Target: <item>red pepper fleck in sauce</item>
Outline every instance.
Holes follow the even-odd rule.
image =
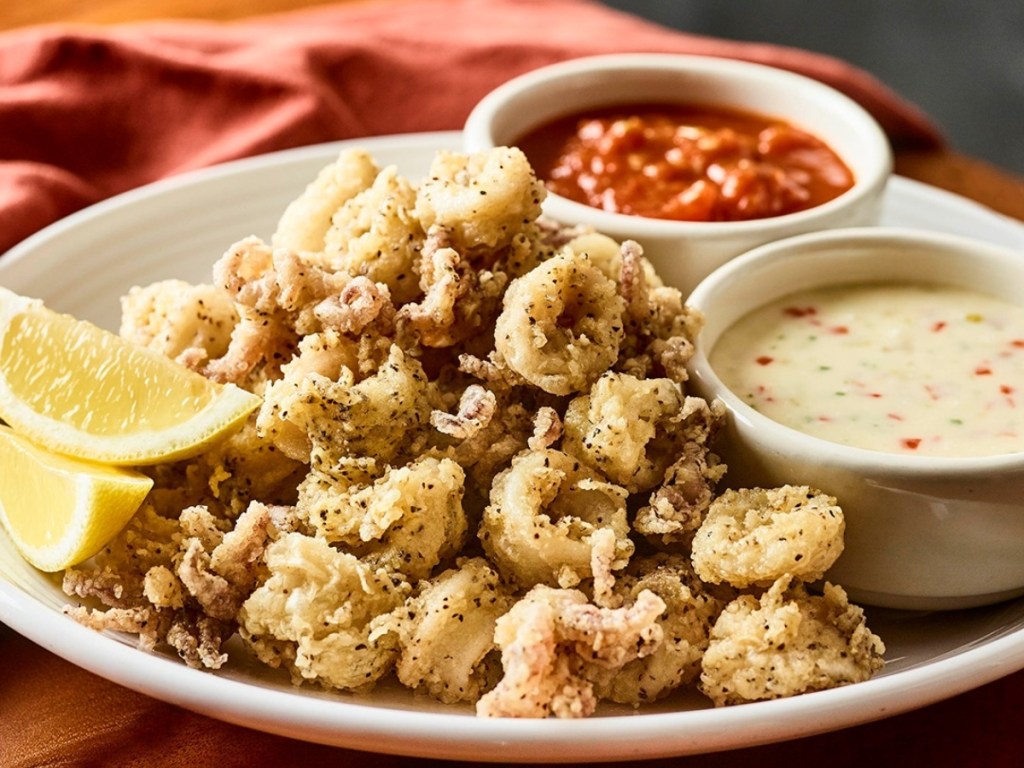
[[[941,284],[884,282],[878,281],[811,288],[775,299],[743,316],[717,338],[708,359],[723,382],[763,416],[816,437],[867,449],[928,456],[977,456],[1024,452],[1024,382],[1024,343],[1024,306],[997,297]]]
[[[784,309],[784,313],[786,316],[799,318],[816,314],[817,311],[815,307],[788,307]]]
[[[774,358],[770,356],[760,356],[755,359],[757,363],[762,366],[771,364],[774,360]]]
[[[837,154],[819,139],[778,119],[711,106],[639,103],[603,108],[566,116],[537,127],[516,141],[551,192],[587,205],[617,213],[687,221],[739,221],[779,216],[815,207],[835,198],[853,186],[853,174]]]

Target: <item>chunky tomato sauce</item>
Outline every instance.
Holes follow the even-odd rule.
[[[637,104],[611,107],[563,117],[536,128],[516,142],[552,193],[607,211],[657,218],[693,221],[732,221],[764,218],[806,210],[837,197],[853,185],[853,174],[840,158],[819,139],[776,119],[713,107],[661,104]]]

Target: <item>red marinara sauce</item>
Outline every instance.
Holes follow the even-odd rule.
[[[612,212],[664,219],[691,221],[735,221],[773,217],[812,208],[839,196],[853,185],[853,173],[835,153],[819,139],[777,119],[710,106],[663,104],[631,104],[598,109],[559,118],[534,129],[516,141],[550,191],[572,200]]]

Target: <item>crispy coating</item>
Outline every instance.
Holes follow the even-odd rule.
[[[417,194],[410,182],[399,175],[396,168],[389,167],[382,170],[368,187],[344,202],[332,216],[331,225],[324,237],[324,257],[334,271],[354,276],[365,276],[374,282],[385,284],[397,303],[409,302],[420,293],[415,269],[424,237],[424,231],[414,213]]]
[[[632,261],[630,269],[638,265],[643,271],[643,286],[662,287],[663,283],[650,262],[639,253],[634,252],[631,245],[626,246],[607,235],[593,231],[568,230],[565,234],[564,247],[579,255],[586,255],[595,266],[608,278],[617,282],[622,282],[624,260]],[[647,310],[647,297],[642,292],[631,290],[622,291],[627,301],[644,303],[626,308],[633,315],[639,316]],[[624,258],[623,253],[635,254],[635,259],[628,255]]]
[[[502,146],[491,151],[467,155],[442,151],[435,156],[427,179],[420,185],[415,214],[426,230],[438,225],[449,231],[453,247],[464,253],[481,246],[494,250],[510,245],[519,233],[539,217],[546,192],[521,150]]]
[[[615,588],[629,602],[634,602],[645,590],[664,600],[665,609],[657,619],[663,639],[657,648],[642,658],[636,658],[613,670],[595,665],[588,666],[585,672],[599,698],[636,706],[662,698],[681,686],[693,682],[699,674],[703,654],[708,645],[711,628],[724,605],[723,601],[709,592],[695,575],[685,556],[662,554],[635,559],[618,581]]]
[[[411,581],[427,578],[436,566],[454,556],[463,546],[468,529],[468,522],[462,504],[465,481],[464,470],[452,459],[423,456],[405,466],[389,468],[383,476],[367,483],[346,485],[327,481],[313,472],[301,485],[297,510],[319,537],[331,543],[339,543],[372,567],[378,567],[402,574]]]
[[[242,603],[254,589],[262,574],[262,558],[275,530],[269,508],[258,502],[252,502],[230,530],[220,536],[212,518],[202,522],[200,535],[187,537],[182,543],[183,552],[177,570],[180,583],[195,600],[206,615],[226,622],[235,620]],[[182,512],[184,521],[193,515],[209,516],[209,512],[203,508],[191,508]],[[213,532],[214,542],[203,540],[202,532]]]
[[[526,588],[539,584],[572,587],[593,576],[592,559],[595,532],[609,528],[615,535],[614,569],[622,569],[635,547],[629,538],[625,504],[626,494],[622,488],[606,481],[568,454],[551,448],[539,451],[527,451],[517,456],[510,467],[495,478],[488,505],[483,514],[480,536],[484,549],[505,577]]]
[[[419,591],[394,613],[394,626],[399,638],[400,653],[396,668],[397,677],[406,686],[424,692],[445,703],[473,702],[496,684],[501,675],[501,668],[494,641],[494,631],[497,620],[511,608],[514,600],[497,573],[484,558],[477,557],[458,562],[457,566],[420,585]]]
[[[497,320],[495,330],[495,348],[504,364],[531,384],[551,394],[564,395],[587,390],[617,359],[623,334],[623,301],[617,294],[616,285],[585,257],[566,250],[513,281],[505,294],[502,311]]]
[[[239,430],[196,458],[168,467],[168,478],[156,471],[157,496],[170,486],[167,514],[175,514],[185,506],[203,504],[221,511],[226,517],[237,518],[255,499],[270,505],[294,504],[297,486],[306,471],[304,464],[288,456],[258,435],[254,416]]]
[[[761,596],[743,595],[728,604],[715,624],[703,659],[700,687],[717,706],[790,696],[866,680],[883,666],[884,643],[867,628],[863,610],[848,603],[846,593],[839,587],[826,583],[823,596],[810,595],[800,583],[790,588],[791,578],[785,575]]]
[[[282,214],[272,237],[273,246],[299,252],[320,252],[324,250],[326,236],[332,225],[332,218],[341,206],[371,185],[379,172],[379,168],[369,153],[362,149],[346,148],[340,152],[335,161],[324,167],[297,198],[290,203]]]
[[[398,460],[399,456],[416,455],[422,447],[430,426],[430,414],[441,404],[436,389],[428,379],[420,363],[394,344],[375,373],[359,380],[350,368],[342,366],[335,380],[312,370],[287,386],[281,385],[268,396],[276,418],[293,424],[305,435],[310,447],[310,459],[316,468],[329,472],[347,457],[366,457],[385,463]]]
[[[185,508],[177,519],[164,518],[151,505],[144,506],[122,533],[87,566],[65,571],[63,587],[66,594],[98,600],[106,609],[71,606],[64,611],[84,625],[99,630],[125,631],[138,635],[140,648],[152,649],[163,642],[175,649],[190,667],[220,668],[228,658],[221,646],[235,633],[237,613],[244,599],[253,591],[260,576],[264,552],[275,531],[268,508],[256,501],[239,518],[233,530],[204,507]]]
[[[229,294],[209,284],[193,285],[180,280],[171,279],[157,282],[145,287],[133,287],[121,302],[122,313],[119,333],[122,337],[197,370],[208,360],[223,356],[227,351],[233,329],[238,320],[238,314]]]
[[[464,440],[476,436],[490,424],[497,407],[497,398],[492,392],[476,384],[467,387],[460,396],[458,412],[453,415],[441,410],[436,410],[431,413],[430,422],[435,429],[447,435]]]
[[[615,281],[624,306],[623,320],[624,332],[615,369],[642,378],[666,377],[681,384],[688,380],[687,364],[694,351],[693,342],[704,322],[699,312],[685,305],[683,296],[677,288],[664,285],[638,243],[628,240],[620,243],[601,233],[588,232],[577,235],[568,242],[567,248],[577,254],[585,254],[606,276]]]
[[[179,521],[159,513],[148,499],[119,534],[87,564],[66,570],[63,577],[63,588],[66,594],[96,600],[105,607],[126,609],[144,606],[144,582],[146,573],[152,568],[161,567],[173,570],[173,557],[177,552],[181,535]]]
[[[625,304],[625,334],[616,368],[641,377],[664,376],[681,383],[688,380],[687,364],[694,353],[694,340],[703,325],[703,316],[697,311],[685,305],[682,293],[674,287],[662,285],[659,279],[652,279],[650,265],[642,255],[642,248],[635,241],[626,241],[621,245],[620,260],[619,291]]]
[[[584,675],[584,669],[590,665],[613,670],[652,653],[662,642],[662,630],[656,619],[665,609],[665,603],[651,591],[641,591],[630,605],[619,608],[602,608],[590,603],[581,591],[570,589],[559,589],[538,585],[517,602],[508,613],[498,619],[494,639],[500,649],[504,674],[500,682],[477,702],[476,714],[489,717],[584,717],[594,713],[598,700],[591,683]]]
[[[273,250],[256,237],[248,237],[232,245],[215,264],[213,270],[214,284],[231,296],[240,320],[233,328],[228,347],[224,354],[210,361],[201,371],[215,381],[252,386],[251,380],[257,380],[261,367],[266,366],[270,372],[263,378],[274,378],[281,365],[288,360],[298,340],[288,313],[280,306],[281,284]],[[281,251],[282,258],[289,251]]]
[[[665,473],[662,483],[650,496],[648,504],[639,509],[634,520],[634,529],[657,545],[688,549],[712,502],[717,484],[725,474],[727,468],[713,451],[714,438],[724,420],[726,410],[720,401],[708,403],[700,398],[686,397],[683,402],[681,414],[675,426],[675,437],[682,445],[681,451]]]
[[[336,294],[329,295],[314,307],[313,313],[324,329],[332,329],[342,333],[359,336],[367,333],[371,326],[376,325],[389,332],[394,322],[395,311],[388,286],[382,283],[376,283],[364,276],[356,276],[346,282]]]
[[[679,428],[684,415],[684,399],[679,385],[667,378],[640,380],[630,375],[608,372],[597,380],[588,393],[574,398],[566,409],[563,448],[632,493],[650,490],[661,482],[667,469],[681,451],[685,441],[685,431]]]
[[[717,492],[726,468],[715,451],[725,407],[686,394],[687,367],[703,318],[658,276],[638,244],[542,218],[543,188],[520,149],[503,147],[477,154],[441,152],[418,187],[359,148],[342,151],[284,211],[269,242],[253,236],[234,242],[214,265],[209,286],[167,281],[132,290],[122,301],[122,335],[220,382],[233,382],[262,396],[263,405],[239,430],[191,460],[145,468],[155,483],[140,512],[96,558],[65,573],[64,591],[83,602],[66,610],[88,627],[134,633],[141,648],[173,648],[190,667],[221,668],[234,647],[304,683],[363,692],[385,676],[442,702],[474,704],[479,716],[578,717],[593,714],[601,701],[637,706],[699,683],[717,704],[776,697],[865,678],[879,667],[882,647],[837,587],[811,597],[801,582],[819,579],[842,549],[843,521],[835,500],[799,487]]]
[[[515,393],[508,391],[492,392],[495,397],[495,409],[489,419],[477,421],[481,428],[472,430],[454,446],[454,457],[465,468],[478,491],[485,496],[489,494],[495,477],[509,466],[514,456],[526,449],[534,431],[537,416],[521,403],[515,401]]]
[[[335,550],[322,540],[290,532],[268,547],[265,560],[270,576],[243,604],[239,617],[242,636],[261,660],[275,667],[284,666],[290,670],[294,683],[315,682],[325,687],[347,690],[366,690],[392,668],[398,648],[388,633],[377,636],[375,632],[380,617],[390,613],[412,590],[408,583],[382,568],[370,568],[353,555]]]
[[[319,333],[305,336],[299,344],[297,353],[281,370],[281,378],[266,385],[263,391],[263,400],[255,421],[258,436],[266,440],[287,457],[303,463],[309,463],[312,442],[302,419],[289,416],[293,405],[298,404],[300,413],[306,403],[301,393],[307,379],[313,374],[329,381],[339,380],[344,370],[346,377],[361,376],[378,368],[391,346],[390,340],[382,337],[371,343],[360,343],[332,328]]]
[[[843,551],[844,517],[834,498],[805,486],[786,486],[780,488],[728,490],[713,502],[693,541],[692,556],[694,568],[703,580],[712,583],[726,583],[739,588],[770,585],[784,576],[810,582],[821,578]]]
[[[338,296],[348,285],[352,277],[321,265],[316,255],[282,248],[272,248],[257,237],[247,237],[234,244],[213,266],[214,282],[233,297],[243,316],[257,317],[262,321],[279,323],[295,331],[300,336],[320,330],[317,313],[320,303]]]
[[[398,311],[399,332],[412,336],[415,342],[428,347],[450,347],[489,330],[498,314],[507,281],[506,273],[473,268],[457,251],[449,247],[431,248],[426,246],[419,264],[420,282],[424,294],[421,302],[407,304]]]

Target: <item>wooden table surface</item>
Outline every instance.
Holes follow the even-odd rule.
[[[337,0],[3,0],[0,4],[0,30],[39,24],[63,22],[113,24],[168,18],[201,19],[223,21],[339,2]],[[965,195],[1003,214],[1024,220],[1024,178],[977,159],[956,152],[955,148],[940,152],[896,153],[896,173]],[[366,0],[341,0],[349,2],[362,2]]]

